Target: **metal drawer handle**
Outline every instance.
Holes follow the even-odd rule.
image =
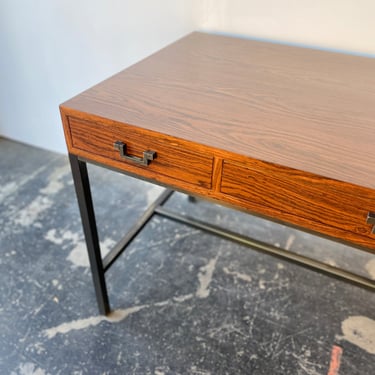
[[[374,235],[375,233],[375,212],[368,212],[366,223],[367,221],[367,224],[369,224],[373,225],[372,232]]]
[[[143,152],[143,158],[127,155],[127,148],[126,144],[120,141],[116,141],[115,143],[114,141],[114,149],[119,150],[121,158],[128,160],[135,163],[147,166],[150,162],[156,158],[156,153],[157,152],[148,150]]]

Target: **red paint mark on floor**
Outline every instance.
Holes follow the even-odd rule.
[[[330,364],[329,370],[327,375],[338,375],[339,373],[339,371],[343,350],[340,346],[336,345],[335,345],[332,347]]]

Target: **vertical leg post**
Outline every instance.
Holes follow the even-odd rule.
[[[89,180],[86,163],[80,160],[75,155],[69,154],[70,163],[80,212],[89,258],[91,269],[96,295],[99,310],[100,314],[106,315],[110,312],[110,308],[106,285],[104,270],[100,249],[99,241],[94,210],[91,193]]]

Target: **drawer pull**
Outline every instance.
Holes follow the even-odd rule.
[[[374,225],[372,229],[372,233],[375,234],[375,212],[368,212],[367,219],[366,221],[368,225],[369,224]]]
[[[116,141],[115,143],[114,141],[114,149],[119,150],[121,158],[128,160],[135,163],[147,166],[150,162],[156,158],[156,153],[157,152],[148,150],[143,152],[143,158],[138,157],[129,155],[126,154],[127,150],[127,148],[126,144],[120,141]]]

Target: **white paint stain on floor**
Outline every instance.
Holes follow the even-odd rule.
[[[206,265],[200,268],[200,273],[199,271],[198,276],[199,286],[196,292],[196,296],[199,298],[205,298],[209,296],[210,292],[209,287],[212,280],[213,274],[215,270],[219,255],[215,256],[217,257],[211,259]]]
[[[89,267],[89,261],[85,243],[79,232],[73,232],[69,230],[59,231],[55,229],[51,229],[45,234],[44,238],[49,241],[64,248],[68,245],[71,248],[72,248],[67,258],[75,267]],[[63,245],[66,243],[67,245]]]
[[[374,257],[366,263],[365,268],[371,279],[375,280],[375,257]]]
[[[63,323],[55,327],[46,330],[42,333],[50,339],[54,337],[58,334],[66,334],[74,330],[78,330],[85,329],[91,326],[95,326],[104,321],[111,323],[117,323],[126,319],[127,317],[144,309],[154,307],[161,307],[169,304],[175,302],[180,303],[184,302],[193,298],[195,296],[192,294],[187,294],[162,301],[151,304],[147,304],[134,306],[124,309],[120,309],[112,311],[109,316],[95,316],[83,319],[79,319],[71,322]]]
[[[259,289],[264,290],[266,289],[266,284],[265,280],[261,278],[262,279],[259,279],[258,285]]]
[[[81,319],[62,324],[58,326],[48,329],[44,331],[44,335],[50,339],[54,337],[59,333],[61,334],[65,334],[73,330],[79,330],[87,328],[91,326],[95,326],[104,321],[115,323],[121,321],[125,319],[130,315],[139,311],[145,308],[149,307],[149,305],[140,305],[124,309],[116,310],[112,312],[109,316],[98,316],[90,317],[85,319]]]
[[[3,185],[0,185],[0,202],[4,201],[6,197],[14,193],[18,188],[18,184],[17,184],[13,181]]]
[[[14,223],[22,226],[27,227],[34,223],[42,213],[48,209],[53,205],[53,201],[49,198],[45,196],[38,196],[30,203],[24,208],[20,211],[18,213],[14,220]]]
[[[48,375],[44,370],[36,366],[34,363],[31,362],[21,363],[18,369],[18,374],[13,371],[12,371],[11,375]]]
[[[79,233],[75,232],[71,232],[70,230],[66,230],[61,233],[59,233],[56,229],[52,229],[48,231],[44,237],[47,240],[57,245],[61,245],[62,244],[66,241],[71,241],[76,244],[80,241],[80,237]]]
[[[56,194],[61,190],[63,189],[64,185],[62,181],[61,180],[64,176],[70,173],[70,168],[68,164],[66,164],[62,166],[54,169],[52,173],[50,174],[48,178],[48,182],[46,186],[40,190],[40,193],[47,195],[52,195]]]
[[[351,316],[342,322],[341,326],[342,330],[343,336],[338,337],[338,339],[347,341],[359,347],[367,352],[371,354],[375,354],[375,320],[369,318],[364,316]]]
[[[48,166],[49,165],[43,165],[43,166],[39,168],[33,172],[22,178],[17,178],[17,183],[13,181],[8,183],[1,186],[0,187],[0,202],[4,201],[9,195],[13,195],[14,193],[28,182],[35,178],[38,174],[45,170]]]
[[[58,334],[65,334],[75,330],[79,330],[87,328],[91,326],[95,326],[104,321],[111,323],[116,323],[125,319],[130,315],[146,308],[157,307],[161,307],[173,303],[181,303],[193,299],[195,296],[199,298],[206,298],[209,294],[209,286],[212,280],[213,275],[219,255],[214,258],[210,259],[208,263],[205,266],[201,267],[198,276],[199,284],[196,292],[174,297],[173,298],[151,304],[138,305],[123,309],[114,310],[109,316],[95,316],[83,319],[79,319],[71,322],[63,323],[55,327],[50,328],[43,331],[43,334],[50,339],[54,337]]]
[[[242,273],[241,273],[234,271],[229,270],[227,267],[224,267],[223,270],[227,275],[231,275],[232,276],[236,279],[238,279],[246,282],[250,282],[252,281],[252,277],[249,275]]]
[[[193,375],[211,375],[211,372],[203,369],[200,369],[200,368],[196,366],[192,366],[190,369],[190,374]]]
[[[70,252],[66,259],[71,263],[73,267],[83,267],[87,268],[91,266],[90,265],[87,251],[86,244],[83,240],[76,242],[73,248]]]
[[[74,267],[86,267],[86,268],[90,267],[86,244],[83,239],[76,242],[74,247],[68,255],[67,260],[71,262]],[[102,241],[100,241],[100,246],[102,257],[109,253],[109,252],[116,243],[115,241],[110,238],[106,238]]]
[[[15,215],[14,220],[14,224],[24,226],[22,227],[27,227],[35,223],[42,213],[53,206],[53,201],[49,196],[57,194],[64,186],[60,179],[70,171],[68,164],[64,166],[57,168],[49,175],[47,184],[44,188],[40,189],[40,194],[26,206]],[[46,167],[44,166],[28,176],[15,186],[14,183],[8,183],[0,192],[0,201],[18,189],[45,169]]]
[[[180,303],[184,302],[193,298],[195,296],[191,293],[189,294],[184,295],[180,296],[177,296],[173,298],[173,301]]]
[[[86,244],[80,233],[67,230],[63,231],[59,231],[55,229],[51,229],[45,234],[44,238],[49,241],[57,245],[63,246],[66,242],[71,249],[71,250],[67,258],[67,260],[71,262],[74,267],[84,267],[88,268],[90,266],[87,251]],[[112,238],[106,238],[102,241],[100,241],[100,245],[102,256],[103,257],[111,250],[116,243]],[[62,247],[66,248],[66,245]]]

